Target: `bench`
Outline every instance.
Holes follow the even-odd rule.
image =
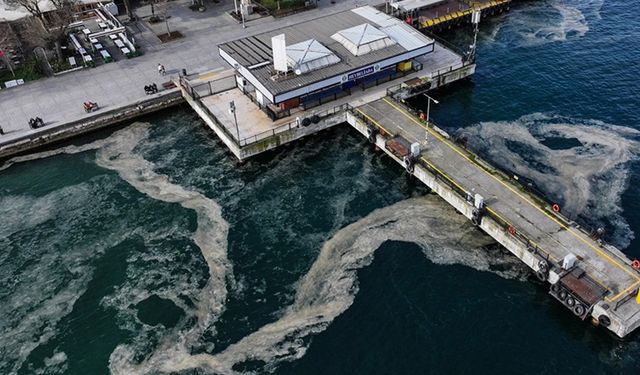
[[[111,56],[107,51],[103,50],[100,51],[100,52],[106,64],[107,63],[113,61]]]
[[[103,48],[102,44],[100,43],[95,43],[94,46],[97,50],[102,50]]]
[[[121,49],[125,47],[125,45],[121,40],[117,39],[115,39],[114,42],[115,43],[117,47]]]
[[[73,68],[77,67],[77,65],[75,57],[69,57],[68,60],[71,67]]]
[[[118,39],[118,36],[114,34],[110,34],[109,37],[110,39],[114,41]]]

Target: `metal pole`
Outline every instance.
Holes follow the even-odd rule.
[[[234,0],[234,6],[236,15],[238,12],[237,0]]]
[[[230,109],[234,116],[234,120],[236,128],[238,145],[240,145],[240,140],[239,129],[237,120],[236,109],[234,101],[231,101],[230,104]]]
[[[240,5],[240,10],[241,14],[242,22],[243,29],[246,28],[245,22],[245,18],[244,14],[245,4],[241,2]]]
[[[436,100],[432,98],[425,93],[422,94],[428,99],[427,112],[426,118],[427,124],[429,124],[430,118],[430,104],[432,100],[434,103],[435,104],[439,104],[439,101]]]

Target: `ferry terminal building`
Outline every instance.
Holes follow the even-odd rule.
[[[364,89],[405,75],[423,67],[418,58],[434,51],[434,41],[409,25],[370,6],[365,6],[315,19],[311,21],[224,43],[218,46],[220,56],[235,69],[238,87],[256,103],[273,119],[288,116],[291,109],[298,107],[307,109],[350,94],[352,88],[357,87]]]

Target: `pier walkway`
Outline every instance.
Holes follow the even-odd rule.
[[[401,104],[386,97],[353,109],[355,117],[349,122],[370,138],[373,125],[376,143],[400,163],[407,164],[388,144],[391,139],[407,144],[420,143],[420,154],[415,160],[414,174],[435,190],[461,212],[472,220],[474,207],[473,196],[478,193],[484,197],[485,213],[478,225],[491,235],[537,272],[541,280],[548,281],[553,285],[551,294],[573,310],[583,320],[589,315],[622,337],[640,325],[640,306],[633,299],[640,284],[640,273],[631,266],[631,261],[617,249],[593,239],[577,225],[553,210],[550,204],[531,194],[514,181],[451,140],[446,133],[420,119]],[[569,253],[577,257],[576,265],[567,271],[562,269],[562,261]],[[439,191],[434,182],[445,187],[444,191]]]
[[[268,17],[248,22],[246,30],[223,11],[209,19],[206,23],[200,22],[192,27],[188,21],[173,21],[173,26],[187,37],[176,41],[147,48],[142,56],[58,76],[40,79],[14,88],[0,90],[0,126],[6,134],[0,136],[0,150],[28,138],[33,139],[67,127],[71,124],[90,121],[104,110],[109,111],[127,107],[151,98],[142,90],[144,86],[154,82],[159,86],[177,76],[183,67],[192,76],[222,70],[224,65],[215,46],[224,41],[271,30],[287,25],[306,22],[320,16],[340,12],[361,5],[378,3],[373,0],[356,0],[336,3],[320,2],[317,9],[300,13],[293,17],[278,18]],[[82,105],[86,101],[96,102],[102,107],[100,111],[88,114],[84,112]],[[31,130],[28,124],[29,118],[42,117],[46,127]],[[159,77],[156,68],[159,62],[167,68],[167,77]],[[222,1],[218,6],[227,11],[233,10],[233,1]],[[142,41],[143,35],[137,32],[134,36]],[[40,146],[42,142],[34,142],[34,146]],[[205,29],[204,24],[210,25]],[[190,29],[197,26],[197,30]]]

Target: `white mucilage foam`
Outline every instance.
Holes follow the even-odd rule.
[[[260,360],[267,363],[267,370],[273,369],[280,362],[298,359],[305,354],[308,343],[303,338],[324,331],[335,318],[349,308],[358,292],[357,270],[370,264],[376,251],[384,241],[392,240],[413,242],[421,246],[428,259],[438,264],[462,264],[479,270],[494,272],[506,278],[524,278],[528,271],[516,258],[487,251],[481,247],[493,242],[490,238],[480,233],[463,217],[453,214],[453,209],[436,197],[410,199],[375,211],[358,221],[343,228],[324,244],[318,257],[308,272],[299,282],[293,304],[285,309],[281,317],[276,321],[266,325],[215,355],[204,354],[188,355],[176,350],[164,351],[161,356],[155,352],[148,361],[133,366],[130,360],[133,354],[131,348],[121,347],[112,355],[110,369],[114,374],[159,372],[170,373],[197,368],[224,374],[234,374],[233,366],[247,360]]]
[[[617,247],[627,247],[634,236],[622,215],[621,198],[627,187],[630,163],[638,159],[640,132],[634,129],[607,124],[600,121],[575,119],[539,113],[534,113],[512,121],[486,122],[460,131],[467,139],[471,148],[495,163],[516,173],[534,180],[541,190],[560,201],[563,214],[573,219],[581,218],[593,226],[609,221],[614,228],[608,237]],[[577,139],[581,145],[565,149],[551,149],[542,143],[546,138]]]
[[[600,20],[600,10],[603,4],[603,0],[577,1],[547,0],[527,3],[512,8],[506,17],[494,27],[492,31],[485,39],[494,42],[505,43],[511,46],[536,46],[552,42],[560,42],[583,37],[589,30],[589,20]]]
[[[62,154],[73,154],[97,149],[96,160],[98,165],[117,172],[120,177],[140,192],[154,199],[177,204],[196,212],[197,228],[192,237],[194,242],[200,249],[209,269],[209,278],[207,284],[192,296],[193,307],[188,306],[174,295],[164,295],[197,319],[187,332],[171,332],[164,337],[160,347],[149,360],[150,363],[162,363],[169,359],[174,360],[182,356],[188,359],[188,350],[222,313],[227,293],[226,280],[233,281],[230,265],[226,257],[228,224],[222,217],[220,207],[212,200],[199,193],[172,183],[168,177],[154,172],[154,164],[134,152],[135,147],[148,138],[150,124],[136,123],[104,139],[80,146],[69,146],[11,159],[2,166],[3,170],[16,163],[40,159]],[[60,254],[52,250],[45,256],[39,255],[38,269],[30,274],[35,278],[28,283],[37,294],[32,299],[24,297],[32,294],[27,290],[15,291],[16,302],[5,305],[12,310],[4,317],[16,316],[16,321],[6,325],[0,324],[0,329],[6,345],[0,345],[0,353],[15,360],[11,373],[17,371],[33,349],[46,342],[56,334],[55,327],[60,319],[70,313],[74,303],[84,292],[92,274],[92,268],[87,261],[88,257],[98,256],[104,252],[104,247],[111,246],[134,233],[143,237],[147,244],[157,237],[152,233],[146,233],[135,228],[120,228],[113,236],[109,236],[96,243],[87,242],[85,246],[72,248],[73,254]],[[42,198],[14,197],[4,197],[0,212],[10,217],[20,218],[26,215],[29,219],[6,223],[0,234],[8,235],[40,224],[79,205],[90,206],[93,192],[84,184],[57,190]],[[57,293],[52,295],[48,293],[47,285],[54,286],[51,272],[57,271],[49,265],[60,260],[73,263],[75,276]],[[46,369],[63,366],[62,353],[45,361]],[[151,295],[134,291],[138,302]],[[121,345],[115,352],[126,351],[126,345]],[[35,209],[39,215],[29,215]],[[20,311],[16,303],[25,307]],[[39,336],[38,340],[32,341],[33,336]],[[161,237],[167,233],[157,233]]]

